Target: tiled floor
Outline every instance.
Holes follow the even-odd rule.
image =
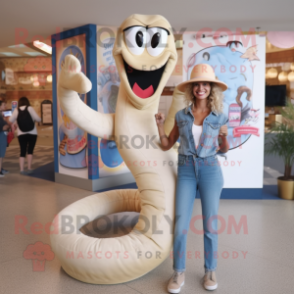
[[[18,173],[18,147],[11,146],[7,151],[7,156],[4,162],[4,167],[10,170],[10,174],[0,180],[0,224],[1,243],[0,260],[0,294],[4,294],[80,293],[99,293],[103,294],[138,293],[167,293],[166,288],[167,282],[172,273],[172,259],[168,258],[158,267],[141,278],[120,285],[93,285],[80,282],[70,277],[63,271],[56,257],[51,261],[46,261],[44,271],[34,271],[32,260],[24,259],[23,254],[28,245],[40,241],[46,244],[50,244],[49,235],[42,230],[41,234],[33,234],[30,227],[35,221],[44,225],[52,221],[55,214],[68,205],[86,196],[94,193],[32,177],[23,176]],[[242,216],[246,216],[248,228],[248,235],[242,229],[239,234],[235,233],[229,234],[225,232],[219,235],[219,256],[217,274],[219,286],[215,293],[234,294],[260,293],[273,294],[289,294],[294,293],[294,228],[294,201],[278,200],[221,200],[219,213],[226,221],[231,214],[238,221]],[[194,234],[190,231],[188,235],[187,250],[192,252],[191,259],[187,258],[186,282],[180,293],[206,293],[200,283],[203,273],[203,236]],[[279,159],[266,157],[265,161],[264,184],[276,184],[276,177],[281,174],[283,166]],[[36,146],[33,168],[53,161],[53,147]],[[15,230],[15,224],[19,216],[28,221],[25,226],[27,232]],[[193,216],[201,214],[201,206],[200,199],[196,199],[194,205]],[[195,258],[195,251],[200,251],[200,258]]]

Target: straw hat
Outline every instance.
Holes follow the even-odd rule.
[[[190,80],[180,83],[177,87],[180,91],[185,92],[186,85],[196,82],[212,82],[218,85],[222,90],[223,91],[227,90],[228,86],[224,83],[218,80],[215,76],[213,68],[210,65],[202,63],[204,64],[196,64],[192,70],[190,77]]]

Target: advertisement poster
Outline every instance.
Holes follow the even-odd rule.
[[[12,114],[13,112],[15,109],[15,107],[16,109],[18,105],[18,101],[13,101],[11,102],[11,106]]]
[[[59,173],[78,177],[88,179],[87,156],[87,133],[75,125],[66,115],[62,110],[58,101],[57,105],[58,125]],[[57,80],[66,55],[71,54],[78,58],[81,63],[83,73],[86,74],[86,49],[85,34],[80,35],[57,41],[56,44],[56,70]],[[81,99],[85,104],[87,101],[86,94],[79,94]]]
[[[119,76],[112,53],[117,29],[113,27],[101,27],[97,26],[97,67],[98,71],[97,76],[97,98],[98,112],[105,113],[115,113],[120,81]],[[99,171],[99,178],[111,175],[129,172],[129,170],[123,160],[119,153],[115,142],[104,139],[98,138],[98,149]]]
[[[45,124],[52,124],[52,104],[42,104],[42,123]]]
[[[211,32],[206,34],[203,32],[188,32],[183,35],[184,46],[183,49],[183,81],[189,80],[193,68],[196,64],[205,63],[211,65],[214,69],[216,77],[228,85],[228,89],[224,92],[223,111],[229,118],[228,125],[228,141],[230,145],[229,151],[223,156],[218,156],[225,180],[224,188],[263,188],[263,182],[264,138],[265,78],[265,36],[260,36],[256,34],[247,35],[230,33],[219,34]]]

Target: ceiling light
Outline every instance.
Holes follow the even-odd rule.
[[[0,52],[2,54],[9,57],[20,57],[21,55],[11,52]]]
[[[47,82],[52,83],[52,75],[48,75],[47,78]]]
[[[278,72],[277,69],[273,68],[270,68],[267,73],[268,74],[268,78],[273,79],[271,78],[275,78],[278,76]]]
[[[271,79],[270,74],[268,69],[265,73],[265,77],[266,79],[270,79],[270,77]]]
[[[34,87],[38,87],[40,85],[39,81],[34,81],[33,84]]]
[[[287,78],[288,78],[289,83],[290,82],[294,82],[294,72],[293,71],[289,73]]]
[[[279,81],[282,82],[287,82],[288,78],[288,76],[286,72],[282,71],[278,76]]]
[[[32,56],[46,56],[46,55],[39,52],[23,52],[26,54]]]
[[[52,47],[44,43],[37,40],[33,42],[33,45],[39,49],[51,55],[52,53]]]
[[[18,45],[13,45],[7,47],[9,48],[22,48],[27,47],[23,44],[16,44]]]

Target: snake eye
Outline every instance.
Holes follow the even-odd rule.
[[[150,28],[146,31],[148,32],[147,37],[147,49],[148,53],[152,56],[157,56],[161,54],[166,47],[167,46],[167,42],[168,34],[166,30],[161,28],[153,27],[155,28]]]
[[[204,52],[203,55],[203,59],[207,61],[211,60],[210,59],[210,54],[208,52]]]
[[[139,47],[142,47],[143,45],[143,33],[140,31],[139,30],[136,34],[136,42]]]
[[[160,41],[160,33],[155,33],[152,38],[151,41],[151,46],[152,48],[156,48],[158,45]]]
[[[127,28],[124,33],[125,35],[125,41],[128,48],[131,53],[135,55],[141,55],[143,52],[145,48],[146,40],[146,29],[145,27],[137,26]]]

